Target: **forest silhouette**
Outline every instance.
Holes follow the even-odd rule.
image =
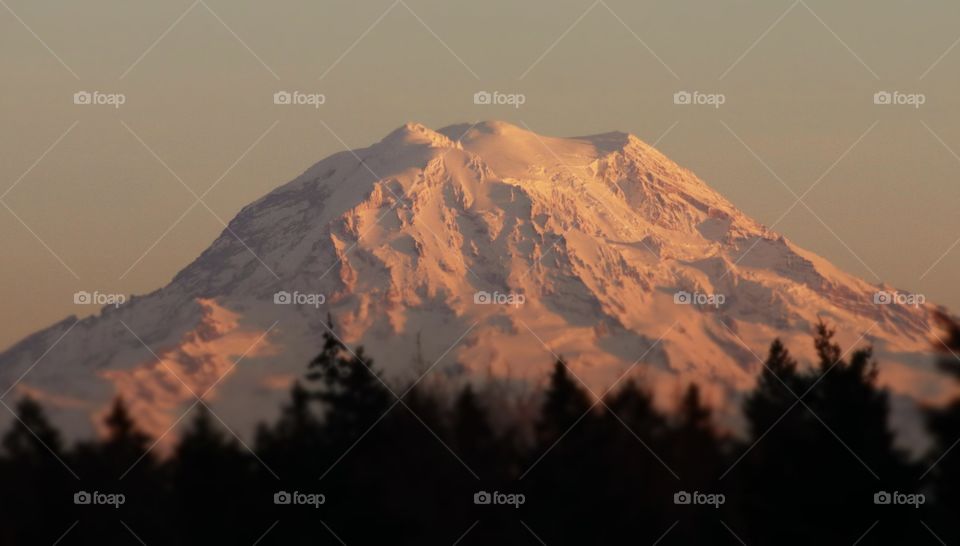
[[[15,408],[18,418],[3,436],[0,451],[0,544],[203,544],[761,544],[951,544],[960,542],[960,448],[960,398],[943,407],[922,407],[931,448],[920,457],[896,447],[890,423],[891,395],[877,384],[877,365],[868,347],[844,351],[823,322],[812,333],[818,362],[802,367],[779,340],[773,341],[755,388],[745,396],[742,409],[747,428],[743,437],[721,433],[696,384],[685,389],[674,412],[658,411],[643,384],[628,378],[601,400],[595,400],[562,360],[556,363],[543,390],[519,399],[492,385],[464,385],[452,390],[432,382],[389,385],[360,348],[352,350],[329,331],[274,422],[261,424],[252,442],[240,443],[204,402],[195,406],[173,452],[161,457],[118,398],[106,416],[102,438],[67,446],[36,401],[23,397]],[[943,374],[960,382],[960,325],[941,315],[947,336],[939,341]]]

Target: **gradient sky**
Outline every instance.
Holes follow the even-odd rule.
[[[0,6],[0,256],[0,348],[69,314],[88,315],[95,308],[72,305],[76,290],[143,294],[160,287],[207,246],[241,207],[304,171],[311,164],[342,148],[367,146],[408,120],[437,128],[464,121],[502,119],[548,135],[571,136],[619,130],[634,133],[696,173],[750,215],[858,276],[924,294],[931,300],[960,310],[960,292],[951,284],[960,269],[960,155],[960,45],[960,4],[954,1],[790,0],[639,2],[624,0],[500,0],[477,2],[428,0],[324,1],[181,0],[164,2],[3,0]],[[327,102],[319,108],[274,106],[271,95],[280,89],[324,94]],[[674,105],[673,93],[682,90],[725,94],[726,102],[720,109]],[[127,102],[120,109],[73,105],[74,92],[124,93]],[[520,108],[473,105],[474,92],[524,93],[527,102]],[[925,94],[923,107],[874,105],[876,91]],[[199,196],[217,182],[199,205],[183,183]]]

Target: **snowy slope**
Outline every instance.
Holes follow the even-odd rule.
[[[0,388],[12,385],[29,369],[15,391],[35,395],[57,409],[56,418],[77,434],[85,433],[113,395],[122,393],[153,434],[166,432],[196,395],[207,391],[219,416],[241,433],[276,411],[277,401],[317,348],[328,312],[335,318],[340,336],[351,345],[361,344],[390,378],[413,378],[436,361],[432,373],[455,377],[504,377],[541,381],[556,354],[568,359],[572,368],[598,395],[626,371],[642,376],[664,406],[670,404],[682,382],[701,382],[714,404],[732,416],[737,393],[752,386],[769,342],[779,335],[795,353],[810,350],[810,329],[819,316],[838,326],[842,343],[874,343],[881,361],[882,378],[898,396],[934,400],[943,395],[928,358],[930,305],[874,304],[877,287],[852,276],[752,220],[694,175],[630,134],[616,133],[565,139],[542,136],[505,123],[489,122],[434,130],[410,123],[368,148],[335,154],[314,165],[301,176],[244,208],[206,251],[162,289],[78,322],[34,368],[30,368],[76,321],[71,318],[32,335],[0,355]],[[274,295],[281,291],[301,296],[322,295],[323,304],[275,304]],[[701,306],[675,303],[678,291],[703,299]],[[506,303],[477,303],[478,291]]]

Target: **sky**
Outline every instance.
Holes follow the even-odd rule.
[[[369,145],[409,120],[433,127],[498,118],[550,136],[576,136],[617,130],[633,133],[694,172],[750,216],[871,283],[883,281],[958,311],[960,292],[953,284],[960,266],[960,7],[957,2],[783,0],[648,2],[613,0],[440,1],[436,0],[305,1],[193,0],[158,2],[92,0],[88,2],[0,0],[0,250],[0,349],[70,314],[86,315],[97,308],[73,304],[76,291],[140,294],[160,288],[210,244],[242,207],[292,178],[332,152]],[[273,99],[278,90],[325,97],[322,105],[277,105]],[[474,104],[478,91],[523,96],[523,105]],[[75,94],[86,92],[109,104],[75,104]],[[676,104],[676,93],[683,92],[711,104]]]

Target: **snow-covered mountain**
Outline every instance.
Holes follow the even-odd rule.
[[[541,382],[557,354],[566,358],[574,372],[599,395],[626,371],[641,376],[662,404],[669,405],[683,382],[700,382],[714,405],[733,416],[735,395],[753,385],[770,342],[777,336],[802,357],[811,347],[810,330],[820,316],[838,327],[841,343],[873,343],[881,364],[881,380],[900,397],[936,399],[941,383],[929,363],[931,304],[909,305],[909,297],[853,277],[749,218],[693,174],[630,134],[614,133],[575,138],[548,138],[506,123],[490,122],[433,129],[409,123],[368,148],[334,154],[242,210],[206,251],[163,288],[77,322],[73,317],[33,334],[0,355],[0,387],[44,399],[60,423],[79,435],[89,431],[113,395],[122,394],[146,428],[159,436],[171,427],[196,394],[207,392],[218,415],[242,434],[277,411],[277,402],[319,346],[328,312],[334,318],[339,335],[350,345],[362,345],[388,377],[415,379],[423,370],[454,377],[499,377]]]

